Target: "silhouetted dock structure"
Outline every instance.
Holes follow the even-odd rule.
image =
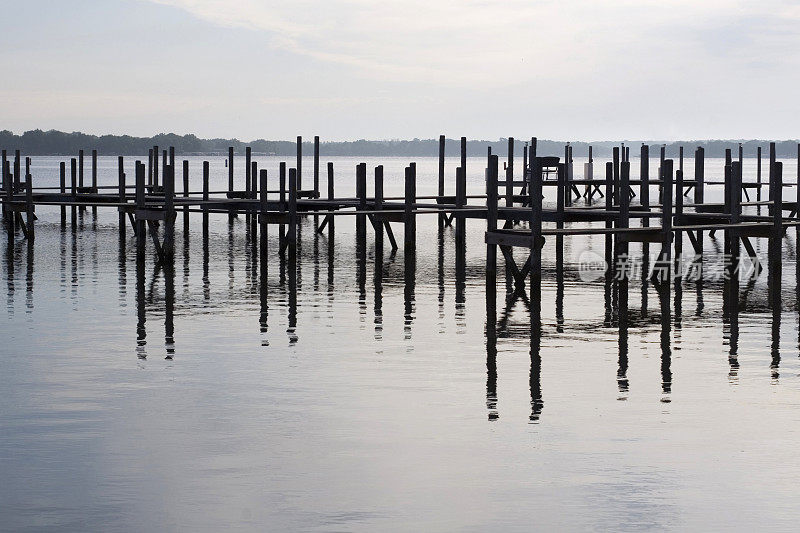
[[[174,351],[175,261],[175,231],[182,217],[185,269],[188,265],[190,224],[202,221],[204,298],[208,298],[209,217],[245,218],[253,271],[259,282],[262,333],[267,331],[269,266],[276,261],[286,290],[290,342],[297,342],[297,259],[303,236],[299,228],[313,223],[314,253],[319,256],[317,237],[327,232],[328,286],[332,292],[336,218],[355,216],[356,243],[355,268],[360,300],[366,306],[367,229],[374,231],[374,323],[376,339],[383,333],[384,248],[403,249],[404,325],[408,337],[414,320],[417,224],[431,224],[438,229],[439,302],[443,302],[445,271],[443,228],[454,226],[456,320],[463,320],[466,278],[486,275],[487,407],[490,419],[497,416],[496,361],[498,338],[510,336],[509,309],[521,300],[530,313],[531,391],[531,420],[537,420],[543,405],[539,379],[540,365],[542,276],[551,274],[556,280],[555,332],[564,330],[564,240],[593,234],[604,238],[602,277],[605,297],[604,327],[619,328],[619,366],[617,381],[620,392],[628,389],[627,368],[630,280],[642,281],[642,312],[646,312],[648,287],[656,288],[660,306],[663,393],[669,394],[672,382],[670,332],[682,322],[684,235],[691,247],[687,273],[702,271],[704,239],[722,232],[725,258],[723,325],[730,348],[730,373],[736,375],[740,308],[757,277],[767,270],[768,304],[772,312],[773,374],[778,375],[783,236],[791,226],[800,238],[797,183],[784,183],[784,169],[771,143],[764,177],[759,148],[755,181],[744,181],[742,151],[727,150],[722,181],[706,180],[706,163],[702,147],[694,151],[694,176],[684,177],[682,148],[677,161],[666,157],[662,146],[656,169],[651,170],[650,146],[641,146],[637,179],[633,179],[629,147],[619,146],[597,172],[591,149],[582,180],[572,177],[572,147],[566,146],[563,156],[538,155],[535,137],[525,148],[519,177],[515,175],[514,140],[509,138],[508,159],[501,169],[500,158],[488,149],[485,166],[485,189],[468,192],[466,138],[461,138],[460,164],[449,172],[455,183],[448,183],[444,136],[440,137],[437,195],[417,195],[417,166],[411,162],[404,170],[404,195],[392,197],[384,195],[384,166],[376,166],[371,173],[364,162],[354,168],[353,195],[334,190],[334,163],[321,164],[319,138],[314,139],[312,180],[303,186],[301,137],[294,167],[281,162],[277,177],[258,167],[247,148],[243,170],[236,167],[233,149],[228,150],[226,190],[211,190],[210,164],[204,161],[201,176],[190,176],[188,160],[177,167],[174,150],[153,147],[146,161],[136,161],[132,180],[125,174],[122,156],[118,158],[117,186],[98,186],[97,151],[91,153],[88,180],[85,175],[84,154],[60,164],[59,187],[34,187],[30,158],[2,151],[2,209],[10,248],[24,238],[28,244],[29,278],[32,271],[37,206],[59,207],[62,232],[70,225],[74,236],[83,226],[78,222],[81,210],[117,209],[122,274],[129,230],[136,239],[137,341],[144,355],[147,288],[144,277],[148,245],[155,251],[156,271],[165,273],[165,339],[169,358]],[[466,270],[466,219],[485,220],[486,270]],[[497,317],[498,247],[504,261],[505,307]],[[641,273],[631,271],[629,243],[641,243]],[[767,268],[763,268],[751,240],[768,239]],[[544,242],[553,242],[555,270],[544,271]],[[705,201],[708,186],[723,186],[723,203]],[[746,274],[739,269],[743,247],[754,269]],[[270,225],[277,233],[278,249],[269,249]],[[555,205],[543,202],[545,189],[555,191]],[[694,284],[702,307],[702,276]],[[650,269],[649,246],[658,252]],[[396,239],[393,229],[402,229],[402,239]],[[658,189],[658,198],[650,198],[652,188]],[[796,275],[800,280],[800,261],[796,261]],[[800,144],[796,170],[800,176]],[[756,192],[752,202],[748,190]]]
[[[486,281],[491,291],[496,285],[498,247],[513,282],[507,289],[510,295],[527,290],[533,316],[539,316],[543,242],[555,238],[557,262],[563,265],[563,239],[585,235],[602,235],[605,239],[605,276],[614,280],[623,309],[628,296],[623,260],[629,253],[629,242],[642,243],[645,256],[651,245],[659,248],[651,280],[668,291],[671,279],[683,275],[673,264],[683,256],[684,234],[694,250],[693,267],[701,268],[704,235],[724,232],[724,249],[731,272],[738,267],[742,247],[755,266],[754,276],[760,275],[761,267],[751,239],[769,239],[769,280],[780,279],[781,238],[789,226],[798,228],[798,185],[783,183],[783,163],[776,161],[774,143],[770,145],[766,179],[762,179],[760,148],[756,181],[743,180],[741,144],[735,160],[731,149],[726,152],[723,181],[706,181],[704,149],[698,148],[694,154],[694,175],[689,179],[683,172],[683,148],[676,163],[661,149],[658,168],[651,172],[649,146],[641,145],[638,177],[633,179],[629,146],[614,147],[612,157],[596,172],[591,147],[582,180],[573,177],[572,148],[567,144],[563,156],[538,155],[536,137],[524,148],[521,175],[515,175],[514,140],[509,138],[508,159],[501,170],[499,157],[487,151],[484,191],[467,191],[467,140],[461,137],[460,164],[455,170],[453,187],[448,187],[444,136],[440,137],[437,195],[417,195],[416,163],[410,163],[404,170],[404,194],[399,197],[384,196],[384,166],[376,166],[371,173],[364,162],[355,168],[353,195],[334,190],[334,165],[321,166],[319,137],[314,138],[312,181],[302,181],[302,137],[298,137],[295,165],[280,164],[277,177],[258,167],[247,147],[243,169],[237,168],[233,147],[227,152],[227,190],[210,190],[209,162],[203,164],[202,176],[190,176],[188,160],[176,167],[174,149],[151,148],[147,161],[136,161],[134,176],[127,176],[119,156],[117,186],[98,186],[97,151],[91,151],[89,179],[84,176],[84,152],[60,165],[60,182],[58,187],[35,187],[28,158],[2,151],[2,207],[10,244],[19,234],[30,242],[34,241],[37,206],[59,206],[62,226],[76,223],[76,213],[86,209],[110,208],[118,210],[120,243],[133,231],[138,255],[144,259],[149,234],[159,264],[169,269],[174,256],[175,230],[180,212],[187,233],[193,212],[202,214],[203,233],[207,239],[210,215],[244,216],[265,275],[272,256],[291,264],[297,249],[299,217],[314,216],[315,231],[334,233],[336,217],[355,216],[358,256],[364,256],[368,225],[374,230],[376,246],[383,255],[384,237],[393,251],[403,246],[409,271],[413,273],[418,219],[441,227],[455,225],[456,271],[464,270],[465,219],[486,219]],[[723,185],[724,203],[705,202],[706,187]],[[276,251],[268,250],[269,226],[277,227],[280,245]],[[555,207],[543,204],[545,188],[555,188]],[[395,238],[393,225],[403,227],[402,245]],[[651,186],[659,189],[658,199],[650,199]],[[751,189],[756,191],[756,201],[747,201]],[[514,255],[514,248],[524,248],[524,256]],[[767,187],[768,197],[763,201],[761,189]],[[792,191],[791,199],[783,197],[785,190]],[[756,207],[755,215],[742,209]],[[798,170],[800,174],[800,149],[798,145]]]

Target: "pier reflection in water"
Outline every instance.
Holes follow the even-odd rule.
[[[35,514],[46,525],[92,529],[149,529],[173,519],[200,529],[237,521],[295,529],[378,529],[398,523],[465,526],[490,523],[526,527],[534,510],[539,524],[555,527],[685,527],[753,524],[768,517],[756,502],[767,492],[780,505],[792,510],[793,480],[800,474],[790,446],[800,435],[795,418],[800,399],[795,271],[787,266],[776,278],[675,280],[664,286],[646,278],[581,280],[576,260],[583,249],[603,249],[604,237],[547,240],[540,292],[516,285],[506,268],[486,282],[482,223],[455,219],[451,225],[420,217],[415,248],[392,249],[368,222],[342,217],[317,232],[313,216],[301,218],[297,243],[284,244],[274,226],[257,233],[244,215],[197,224],[204,215],[192,212],[188,228],[176,228],[175,263],[160,266],[151,252],[139,257],[131,230],[121,239],[115,215],[75,212],[77,227],[42,209],[35,243],[1,241],[7,306],[0,385],[6,401],[0,411],[3,486],[0,505],[12,528]],[[708,265],[724,252],[721,235],[705,238]],[[781,261],[793,263],[797,238],[791,231],[781,246]],[[740,503],[727,519],[707,511],[733,499]],[[767,266],[770,250],[757,249]],[[631,245],[631,254],[642,254],[642,245]]]

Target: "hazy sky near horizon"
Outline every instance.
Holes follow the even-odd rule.
[[[325,1],[203,0],[0,0],[4,16],[0,85],[0,128],[20,132],[34,128],[139,135],[173,132],[209,137],[287,139],[318,134],[325,140],[454,137],[493,139],[508,136],[571,140],[743,138],[799,138],[800,99],[796,90],[800,77],[800,2],[787,0],[738,1],[734,0],[506,0],[329,0]]]

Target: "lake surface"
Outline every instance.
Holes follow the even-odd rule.
[[[370,225],[364,262],[358,262],[353,217],[337,217],[333,239],[314,232],[314,217],[302,218],[295,292],[277,254],[277,228],[271,225],[266,281],[242,215],[230,226],[225,215],[212,216],[209,238],[204,246],[199,214],[192,214],[188,235],[178,215],[174,272],[157,269],[150,242],[145,263],[137,265],[133,233],[120,245],[115,210],[82,213],[76,226],[61,227],[58,208],[39,208],[35,244],[2,233],[2,277],[6,303],[0,331],[0,530],[206,531],[231,530],[359,531],[733,529],[795,529],[799,516],[800,462],[795,456],[800,433],[800,344],[795,274],[796,234],[790,229],[783,245],[782,313],[768,309],[766,274],[741,287],[738,321],[724,311],[722,281],[687,282],[670,296],[669,315],[664,315],[657,290],[631,282],[627,336],[607,317],[605,281],[582,281],[578,261],[585,250],[603,251],[602,236],[566,240],[563,268],[557,270],[554,242],[545,244],[541,337],[533,336],[525,298],[505,299],[506,280],[501,259],[496,296],[486,303],[484,221],[468,221],[465,268],[457,269],[453,228],[438,229],[435,216],[419,217],[414,277],[407,279],[400,224],[394,228],[402,249],[375,264],[374,234]],[[354,191],[353,171],[357,162],[386,165],[386,196],[402,193],[403,158],[334,158],[338,192]],[[58,184],[58,157],[33,160],[35,186]],[[418,158],[418,195],[435,193],[436,158]],[[469,193],[482,193],[484,158],[468,159]],[[116,158],[100,157],[100,184],[116,184]],[[708,264],[721,260],[722,235],[705,239]],[[222,158],[212,158],[212,189],[228,182]],[[193,189],[198,191],[202,157],[190,157]],[[256,157],[275,183],[278,158]],[[710,159],[705,175],[720,177],[721,161]],[[448,189],[451,193],[456,159],[448,159]],[[753,180],[755,162],[747,160],[745,181]],[[766,239],[754,244],[766,264]],[[304,160],[304,180],[310,180],[311,159]],[[722,198],[720,190],[707,192],[707,199]],[[135,158],[124,159],[130,177]],[[241,160],[237,158],[237,180],[243,179]]]

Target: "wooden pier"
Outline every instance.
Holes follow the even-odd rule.
[[[417,225],[435,221],[439,228],[455,226],[456,273],[463,284],[466,219],[485,219],[487,294],[496,291],[498,247],[512,283],[507,286],[508,298],[528,298],[532,317],[538,320],[541,309],[542,253],[544,243],[552,238],[556,244],[556,264],[563,266],[564,239],[597,234],[605,237],[605,278],[613,281],[620,303],[619,320],[626,318],[629,243],[641,243],[645,263],[650,245],[659,251],[647,279],[664,292],[684,274],[675,264],[685,258],[683,235],[687,236],[692,248],[691,267],[701,269],[704,236],[722,232],[727,264],[738,288],[738,266],[743,247],[755,267],[753,277],[763,273],[752,240],[762,238],[769,240],[768,274],[772,305],[779,306],[782,236],[793,226],[800,236],[797,184],[784,182],[783,163],[776,161],[774,143],[770,145],[766,180],[762,178],[760,152],[756,180],[744,181],[741,146],[735,160],[731,149],[727,151],[722,181],[707,180],[703,148],[694,151],[694,177],[684,177],[682,147],[677,162],[661,151],[658,168],[651,179],[649,146],[642,145],[637,178],[632,175],[629,147],[615,147],[611,159],[595,171],[596,159],[590,150],[583,179],[573,178],[572,147],[566,146],[563,156],[537,154],[537,138],[532,138],[523,151],[521,171],[515,176],[514,139],[509,139],[508,159],[501,170],[499,157],[488,150],[485,167],[485,190],[467,191],[467,141],[461,137],[459,167],[450,170],[453,194],[447,194],[445,138],[440,136],[437,195],[417,195],[417,169],[413,161],[404,170],[404,194],[398,198],[384,196],[384,166],[378,165],[371,172],[363,162],[355,167],[353,195],[334,190],[334,163],[320,166],[320,137],[314,137],[313,178],[304,189],[302,174],[302,137],[298,137],[296,162],[292,168],[281,162],[277,177],[258,167],[247,148],[243,170],[236,168],[233,147],[227,154],[227,190],[211,190],[209,164],[204,161],[202,176],[191,177],[187,160],[177,167],[174,149],[151,148],[147,161],[136,161],[132,177],[125,174],[123,157],[118,158],[117,186],[98,185],[97,151],[91,151],[90,181],[84,179],[84,154],[60,164],[59,186],[35,188],[30,159],[2,150],[2,210],[10,245],[20,238],[35,241],[36,207],[60,207],[62,227],[73,224],[81,210],[117,209],[120,243],[133,231],[138,259],[143,261],[149,238],[159,265],[169,270],[175,258],[175,225],[181,212],[184,231],[188,236],[191,213],[201,213],[204,240],[208,239],[209,216],[244,217],[265,277],[272,256],[292,270],[298,243],[300,217],[313,216],[315,232],[333,234],[337,217],[355,216],[358,258],[365,258],[368,227],[375,235],[376,257],[382,257],[385,241],[394,252],[400,246],[393,230],[401,228],[406,270],[414,272]],[[707,186],[723,186],[724,202],[705,202]],[[269,226],[278,231],[278,249],[268,250]],[[555,206],[543,203],[544,191],[555,189]],[[651,202],[650,187],[658,187],[658,201]],[[767,200],[762,200],[762,186],[767,188]],[[326,170],[324,195],[321,168]],[[413,278],[406,288],[413,295]],[[798,144],[798,175],[800,171],[800,148]],[[747,193],[755,189],[755,202]],[[513,253],[522,247],[523,255]]]

